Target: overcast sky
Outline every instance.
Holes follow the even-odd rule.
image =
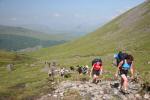
[[[49,27],[53,29],[70,29],[74,30],[79,29],[83,31],[88,29],[91,30],[96,28],[107,22],[118,15],[128,10],[129,9],[134,7],[139,4],[143,2],[145,0],[0,0],[0,24],[5,25],[26,25],[31,24],[40,25],[44,25]]]

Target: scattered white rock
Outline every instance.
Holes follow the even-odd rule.
[[[52,96],[56,98],[59,96],[55,94]]]
[[[8,71],[12,71],[14,66],[13,64],[9,64],[6,66]]]
[[[104,93],[104,91],[100,91],[100,94],[103,95]]]
[[[63,93],[59,93],[62,98],[64,95]]]
[[[108,94],[104,94],[103,99],[106,100],[110,100],[111,98]]]
[[[144,97],[144,99],[149,99],[150,100],[150,98],[149,94],[145,94]]]
[[[118,93],[118,92],[115,88],[114,93],[116,96]]]
[[[142,99],[142,96],[139,94],[135,94],[135,99],[140,100]]]
[[[128,100],[138,100],[147,99],[149,100],[150,97],[149,94],[145,94],[143,97],[137,92],[141,90],[142,89],[138,87],[141,86],[136,84],[137,83],[131,83],[130,81],[129,85],[130,85],[129,91],[132,91],[128,94],[125,95],[119,91],[121,90],[117,88],[119,87],[114,87],[110,86],[110,82],[104,81],[103,81],[98,84],[97,85],[90,82],[84,82],[84,83],[80,81],[64,81],[66,82],[61,82],[54,92],[53,93],[55,94],[51,94],[48,98],[53,97],[54,99],[54,97],[59,100],[62,100],[64,97],[64,93],[71,90],[75,90],[78,91],[79,95],[84,98],[88,97],[87,96],[91,99],[89,100],[111,100],[115,98],[115,99]],[[48,99],[38,99],[41,100],[50,100]],[[115,83],[118,81],[113,82]]]
[[[50,83],[53,85],[56,83],[54,82]]]
[[[52,94],[48,94],[48,96],[52,96]]]

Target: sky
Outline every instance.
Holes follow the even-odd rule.
[[[0,0],[0,25],[19,26],[40,26],[49,28],[53,30],[56,30],[80,32],[86,33],[87,32],[92,31],[111,20],[122,13],[138,5],[143,2],[145,1],[143,0]]]

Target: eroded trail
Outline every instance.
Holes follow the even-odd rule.
[[[56,89],[52,94],[49,94],[45,95],[38,99],[39,100],[128,100],[147,100],[145,99],[149,100],[150,96],[148,93],[146,93],[142,95],[141,94],[139,91],[141,90],[141,87],[139,83],[130,82],[129,85],[129,94],[125,94],[121,92],[118,85],[119,81],[102,81],[97,84],[92,83],[88,81],[83,82],[79,81],[64,81],[59,84]]]

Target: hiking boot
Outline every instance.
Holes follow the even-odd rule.
[[[125,95],[126,94],[129,94],[129,91],[128,90],[124,90]]]
[[[129,94],[129,91],[128,90],[120,89],[120,91],[124,94]]]
[[[98,84],[100,81],[101,80],[96,80],[96,84]]]
[[[92,83],[96,83],[96,81],[97,80],[93,79]]]

